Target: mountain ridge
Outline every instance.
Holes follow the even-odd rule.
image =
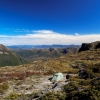
[[[49,48],[41,49],[36,49],[38,48],[33,49],[29,50],[31,49],[19,50],[14,50],[16,53],[24,58],[26,58],[26,59],[31,61],[38,60],[46,60],[50,58],[55,58],[60,57],[64,55],[70,54],[74,54],[78,52],[79,48],[75,48],[71,47],[73,48],[51,48],[47,49]]]
[[[67,45],[63,45],[55,44],[53,45],[17,45],[7,46],[8,48],[13,49],[30,49],[39,48],[40,49],[49,48],[47,49],[52,48],[67,48],[71,47],[75,48],[73,47],[78,47],[79,49],[80,45],[73,45],[75,44]]]
[[[96,49],[100,48],[100,41],[94,41],[96,42],[86,43],[82,43],[81,48],[80,47],[79,52],[83,51]]]
[[[2,44],[0,44],[0,67],[7,66],[13,66],[22,64],[27,63],[29,62],[23,58],[22,57],[18,55],[10,49]]]

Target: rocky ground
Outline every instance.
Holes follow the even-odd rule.
[[[23,80],[18,80],[8,81],[9,87],[9,88],[4,94],[0,94],[0,98],[3,98],[11,94],[11,93],[22,94],[26,94],[37,93],[41,92],[42,94],[52,91],[62,91],[63,86],[68,83],[65,76],[66,76],[66,73],[63,73],[64,77],[62,81],[58,82],[54,82],[50,81],[50,79],[51,77],[52,79],[53,75],[33,75],[29,77],[27,77]],[[74,75],[73,73],[72,75]]]

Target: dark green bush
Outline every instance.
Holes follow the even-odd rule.
[[[72,91],[77,90],[78,86],[77,88],[78,83],[76,82],[70,82],[70,83],[65,85],[64,87],[64,91],[68,93]]]
[[[43,95],[40,100],[65,100],[66,96],[67,95],[63,92],[64,93],[59,92],[57,93],[53,92],[49,92],[49,93]]]

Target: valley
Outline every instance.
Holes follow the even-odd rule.
[[[99,100],[100,98],[100,85],[99,87],[100,81],[100,48],[93,48],[93,49],[82,51],[74,53],[63,54],[58,57],[50,58],[45,60],[43,59],[34,60],[29,63],[25,64],[18,65],[14,66],[9,66],[1,67],[0,70],[0,100],[73,100],[84,100],[86,97],[86,100]],[[56,72],[57,74],[58,72],[62,73],[64,77],[63,80],[62,80],[58,82],[56,81],[54,82],[50,80]],[[56,49],[52,49],[52,51],[54,50]]]
[[[100,100],[100,0],[0,0],[0,100]]]

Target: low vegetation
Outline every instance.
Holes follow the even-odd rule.
[[[72,74],[66,81],[64,86],[63,86],[61,91],[53,91],[42,94],[38,100],[100,100],[100,58],[100,51],[98,48],[97,50],[93,50],[85,51],[76,54],[72,54],[64,56],[62,56],[58,58],[54,58],[46,60],[40,60],[29,63],[31,64],[26,64],[18,66],[8,66],[0,68],[0,90],[2,94],[3,95],[0,95],[4,100],[29,100],[33,99],[36,95],[37,94],[41,93],[41,90],[36,92],[32,92],[28,94],[18,93],[17,92],[15,93],[13,89],[7,95],[7,91],[11,88],[13,87],[10,86],[18,86],[13,88],[15,89],[18,90],[19,88],[23,90],[23,87],[25,91],[34,89],[34,91],[36,87],[32,86],[35,84],[39,85],[38,84],[42,83],[43,80],[40,78],[44,77],[48,78],[47,79],[56,72],[62,72],[63,74],[67,74],[71,75]],[[45,86],[46,89],[49,86]],[[41,79],[41,81],[38,80]],[[42,86],[37,86],[40,87]]]

